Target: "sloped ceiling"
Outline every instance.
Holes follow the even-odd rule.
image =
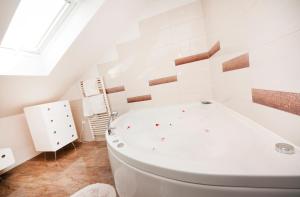
[[[11,19],[16,9],[18,4],[19,4],[20,0],[1,0],[0,3],[0,43],[5,33]]]
[[[123,33],[128,31],[128,27],[137,21],[137,19],[145,17],[145,12],[154,14],[158,12],[164,11],[168,8],[173,8],[190,2],[193,0],[166,0],[162,1],[156,0],[107,0],[99,9],[96,14],[67,51],[49,76],[42,77],[0,76],[0,117],[3,117],[22,113],[25,106],[54,101],[60,98],[64,93],[89,67],[99,63],[99,57],[114,45],[116,41]],[[7,11],[7,19],[11,16],[18,2],[17,0],[1,0],[0,8],[1,18],[0,24],[1,26],[0,37],[3,32],[3,28],[8,26],[7,20],[2,20],[3,9]],[[16,3],[10,7],[11,12],[5,9],[1,4],[8,1]]]

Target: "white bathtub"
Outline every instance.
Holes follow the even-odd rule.
[[[118,193],[122,197],[235,197],[283,196],[287,197],[300,196],[300,150],[296,147],[296,153],[291,155],[275,152],[275,144],[279,142],[290,143],[266,129],[221,105],[215,102],[207,106],[201,103],[131,111],[119,117],[112,125],[116,127],[114,134],[106,136],[111,164]]]

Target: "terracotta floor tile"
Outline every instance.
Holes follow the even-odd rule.
[[[105,142],[93,142],[89,143],[77,144],[77,148],[76,152],[70,145],[57,152],[57,161],[54,161],[52,153],[47,153],[47,160],[44,159],[44,155],[42,154],[7,172],[0,176],[4,179],[0,183],[0,197],[33,197],[48,196],[63,197],[68,196],[87,185],[99,182],[106,183],[114,185],[113,177],[110,166]]]

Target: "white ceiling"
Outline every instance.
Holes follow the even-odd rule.
[[[4,35],[9,24],[10,20],[11,19],[20,0],[1,0],[0,3],[0,43]]]
[[[72,44],[60,60],[49,76],[37,77],[11,76],[0,76],[0,117],[3,117],[22,113],[23,107],[40,103],[54,101],[60,98],[64,93],[89,67],[101,62],[102,54],[106,54],[108,49],[113,49],[115,43],[125,34],[129,32],[131,27],[140,20],[160,13],[193,1],[195,0],[106,0],[89,23]],[[0,38],[8,24],[14,10],[19,0],[0,0]]]

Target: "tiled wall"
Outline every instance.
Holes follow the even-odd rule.
[[[99,74],[104,76],[112,109],[122,113],[134,108],[195,101],[212,98],[239,112],[296,144],[300,146],[300,118],[299,114],[300,72],[300,61],[299,57],[300,45],[300,0],[267,0],[263,1],[251,0],[202,0],[161,14],[145,20],[140,23],[141,38],[117,45],[118,59],[98,66]]]
[[[300,1],[296,0],[288,0],[284,1],[276,0],[266,0],[262,1],[252,0],[233,0],[229,1],[217,0],[203,0],[203,6],[208,39],[208,43],[212,44],[216,40],[220,40],[222,48],[217,54],[210,59],[212,74],[213,97],[219,101],[242,114],[247,116],[269,129],[297,144],[300,145],[300,122],[299,109],[300,103],[299,99],[300,87],[300,58],[299,54],[300,48]]]
[[[218,42],[207,47],[201,3],[199,0],[194,3],[186,5],[144,20],[140,22],[140,38],[135,40],[117,45],[119,58],[113,62],[110,62],[99,65],[99,73],[104,76],[107,90],[113,90],[117,87],[123,87],[123,91],[109,92],[108,96],[113,109],[122,113],[130,109],[135,108],[161,105],[197,101],[211,98],[210,73],[208,58],[219,50],[220,46]]]

